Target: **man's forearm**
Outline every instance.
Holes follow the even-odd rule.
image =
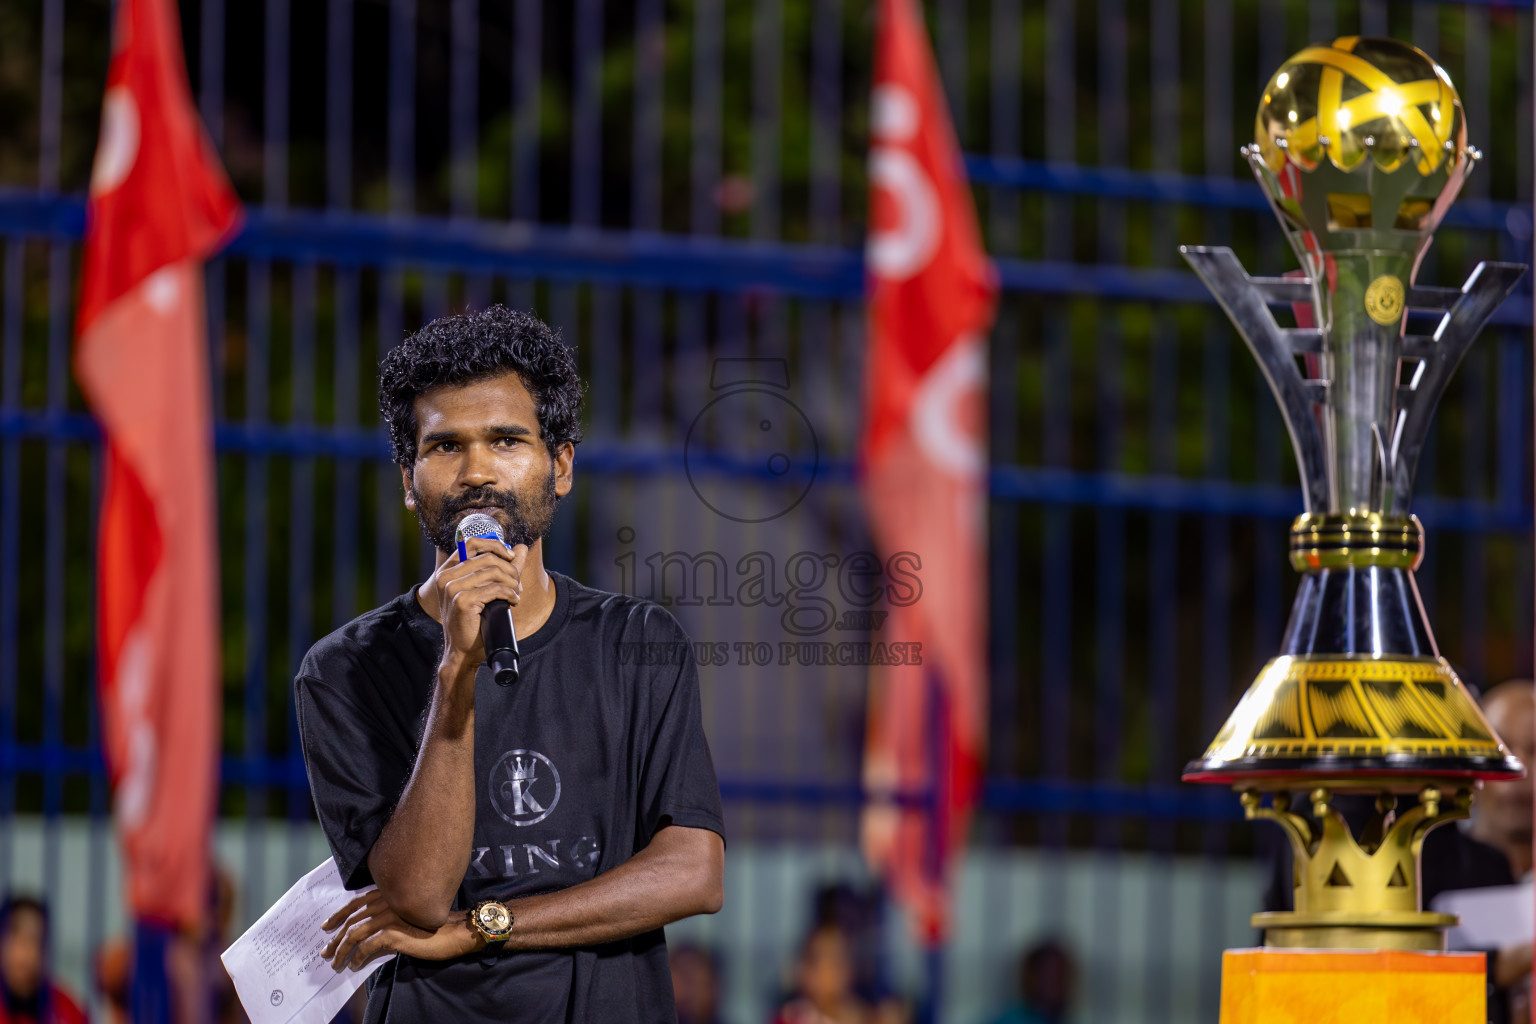
[[[510,901],[514,922],[506,947],[509,951],[598,945],[632,937],[694,914],[718,912],[723,901],[723,840],[709,830],[669,826],[658,831],[651,843],[627,861],[589,881],[559,891]]]
[[[369,867],[375,881],[399,917],[422,928],[434,929],[443,923],[468,867],[475,815],[474,740],[474,668],[445,664],[439,673],[416,762],[399,801],[369,855]]]

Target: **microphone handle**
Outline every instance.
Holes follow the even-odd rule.
[[[494,600],[486,605],[482,615],[482,635],[489,665],[495,682],[503,686],[510,686],[518,680],[519,674],[517,640],[509,602],[502,600]]]

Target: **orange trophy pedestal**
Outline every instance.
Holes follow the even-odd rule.
[[[1388,951],[1242,949],[1224,952],[1220,1024],[1482,1024],[1486,1021],[1485,958],[1483,954]]]

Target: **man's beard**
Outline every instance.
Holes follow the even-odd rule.
[[[429,541],[441,552],[451,555],[457,551],[456,528],[468,508],[493,508],[492,516],[501,524],[508,546],[530,545],[546,536],[552,525],[558,498],[555,488],[555,468],[553,464],[541,488],[537,485],[521,495],[513,491],[483,488],[436,500],[416,490],[413,481],[410,488],[421,529]]]

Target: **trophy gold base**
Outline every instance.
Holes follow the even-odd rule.
[[[1486,1020],[1485,962],[1484,954],[1388,950],[1366,951],[1249,949],[1224,952],[1220,1024],[1397,1024],[1483,1024]]]
[[[1445,931],[1457,923],[1455,915],[1414,911],[1410,912],[1371,911],[1367,912],[1266,912],[1252,915],[1252,926],[1265,932],[1265,947],[1275,949],[1347,949],[1443,952],[1446,946]]]

